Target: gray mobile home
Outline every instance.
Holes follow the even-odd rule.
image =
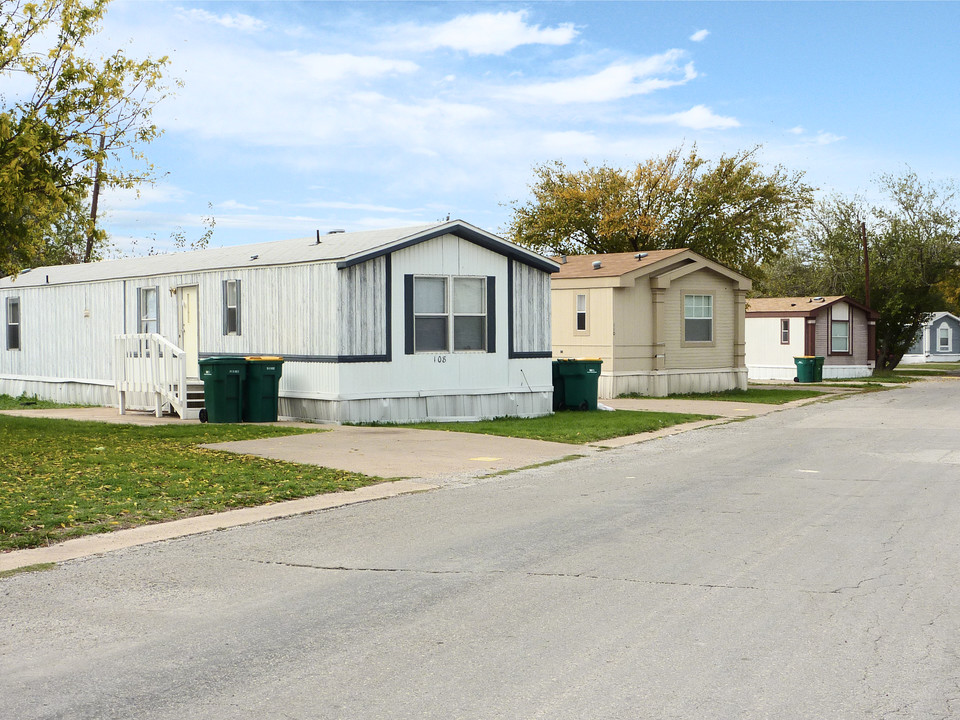
[[[543,415],[551,412],[550,274],[558,268],[552,261],[460,220],[419,227],[321,235],[312,238],[75,265],[37,268],[0,280],[7,332],[0,356],[0,393],[34,395],[53,400],[149,409],[195,418],[203,401],[188,398],[200,388],[198,360],[215,356],[279,355],[285,359],[279,391],[281,417],[330,422],[397,421]]]
[[[921,327],[913,344],[902,358],[902,364],[912,364],[930,362],[953,362],[960,361],[960,318],[948,312],[933,312]]]

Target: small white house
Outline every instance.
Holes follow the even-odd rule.
[[[450,221],[421,227],[321,235],[311,238],[76,265],[37,268],[0,280],[0,301],[5,309],[6,337],[0,355],[0,392],[13,395],[24,393],[52,400],[172,411],[183,417],[196,417],[203,402],[187,398],[200,387],[198,360],[215,356],[279,355],[285,359],[279,390],[280,417],[335,422],[442,420],[550,414],[552,406],[550,315],[550,273],[558,268],[552,261],[464,222]]]
[[[750,380],[792,380],[798,375],[794,358],[800,356],[824,356],[823,379],[866,377],[872,374],[876,358],[876,312],[847,296],[806,297],[752,298],[746,302],[746,363]]]
[[[960,318],[948,312],[943,311],[931,314],[927,321],[921,327],[915,341],[902,358],[901,362],[905,364],[913,364],[931,362],[955,362],[960,361]]]

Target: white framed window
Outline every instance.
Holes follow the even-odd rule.
[[[223,335],[241,335],[240,312],[241,284],[240,280],[225,280],[223,283]]]
[[[709,295],[684,295],[684,327],[683,336],[685,342],[713,342],[713,297]]]
[[[487,348],[487,278],[481,277],[415,276],[414,280],[413,303],[414,327],[413,331],[414,353],[445,352],[485,352]]]
[[[587,331],[587,298],[586,294],[576,294],[576,331]]]
[[[138,299],[138,325],[140,333],[159,333],[159,328],[158,287],[154,286],[152,287],[143,287],[139,288]]]
[[[951,328],[946,323],[942,323],[938,329],[938,352],[948,352],[951,350],[952,342],[952,335]]]
[[[780,340],[781,344],[790,344],[790,319],[781,319],[780,324]]]
[[[6,301],[6,326],[7,330],[6,335],[6,346],[8,350],[21,350],[20,313],[20,301],[19,297],[9,297]]]
[[[850,333],[849,310],[846,304],[841,303],[831,308],[830,335],[830,350],[831,354],[850,354]]]

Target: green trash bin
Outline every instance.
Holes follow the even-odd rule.
[[[278,415],[278,391],[279,381],[282,374],[283,358],[271,356],[251,356],[246,358],[246,376],[244,384],[242,417],[244,422],[276,422]]]
[[[797,369],[797,374],[794,380],[800,383],[808,383],[816,381],[816,356],[798,356],[793,358]]]
[[[243,406],[243,388],[247,367],[246,359],[240,357],[212,357],[199,360],[201,378],[204,384],[204,401],[205,405],[200,418],[202,422],[225,423],[241,422]]]
[[[815,377],[814,382],[822,382],[823,378],[823,374],[824,356],[815,356],[815,372],[814,370]]]
[[[559,361],[554,360],[552,364],[553,403],[553,411],[561,410],[565,405],[565,399],[564,392],[565,388],[564,381],[564,377],[560,374],[559,365]]]
[[[555,370],[561,382],[562,401],[557,409],[565,409],[596,410],[598,398],[598,383],[602,361],[598,359],[562,359],[554,361]],[[557,391],[557,387],[555,383],[555,398]]]

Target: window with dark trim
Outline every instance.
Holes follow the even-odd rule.
[[[781,319],[780,324],[780,340],[781,344],[790,344],[790,319]]]
[[[408,331],[407,353],[456,352],[494,352],[494,323],[492,318],[494,298],[494,277],[453,276],[409,276],[407,305],[412,304],[412,312],[408,311],[408,322],[412,322],[412,331]]]
[[[240,310],[241,290],[241,280],[225,280],[223,283],[223,335],[241,335],[241,314]]]
[[[21,350],[20,317],[20,301],[19,297],[8,297],[6,303],[6,325],[7,329],[6,336],[7,339],[6,346],[8,350]]]
[[[713,316],[712,295],[684,295],[684,342],[712,342]]]
[[[159,333],[159,316],[158,301],[159,295],[157,286],[139,288],[138,299],[138,327],[140,333]]]
[[[586,331],[587,327],[587,296],[584,294],[577,294],[576,299],[576,331]]]
[[[835,354],[849,354],[850,350],[849,335],[849,320],[831,320],[831,352]]]

